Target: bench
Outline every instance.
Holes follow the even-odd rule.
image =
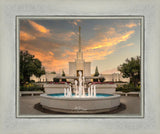
[[[31,96],[43,94],[43,91],[20,91],[20,96],[27,95],[31,95]]]
[[[116,92],[116,94],[122,95],[126,96],[126,93],[124,92]]]
[[[120,91],[116,92],[116,94],[127,96],[132,95],[138,95],[140,98],[140,92],[127,92],[129,93],[122,92],[118,92]]]
[[[126,96],[131,95],[138,95],[140,98],[140,92],[128,92],[126,95]]]

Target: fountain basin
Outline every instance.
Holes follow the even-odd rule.
[[[68,97],[53,95],[43,94],[41,95],[40,104],[41,104],[43,108],[58,112],[67,113],[98,113],[111,111],[117,108],[120,104],[120,95],[105,95],[107,94],[101,95],[97,94],[97,95],[95,98],[94,96],[92,97],[85,96],[79,97],[74,96],[72,97]]]

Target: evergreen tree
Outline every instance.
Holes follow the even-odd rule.
[[[95,72],[94,76],[99,76],[98,67],[96,66]]]
[[[62,74],[62,76],[65,77],[65,73],[63,69]],[[66,82],[66,79],[62,79],[62,82]]]
[[[99,76],[98,67],[96,66],[95,72],[94,76]],[[98,82],[98,79],[93,79],[94,82]]]

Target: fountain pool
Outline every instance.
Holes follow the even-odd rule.
[[[48,94],[48,96],[57,97],[65,97],[64,94],[65,93],[57,93],[55,94]],[[96,97],[105,97],[114,96],[111,94],[102,94],[98,93],[100,94],[96,94]],[[74,94],[72,94],[72,97],[76,97],[76,98],[78,97]],[[89,98],[88,94],[85,94],[86,99],[88,96]],[[80,97],[83,98],[84,98],[84,96]],[[93,97],[94,97],[94,96],[93,95]]]
[[[67,88],[64,88],[64,93],[45,94],[41,94],[40,103],[41,104],[43,108],[58,112],[67,113],[95,113],[108,112],[113,110],[117,108],[120,104],[120,95],[113,94],[97,93],[96,92],[96,85],[89,85],[88,89],[87,91],[84,87],[85,82],[85,78],[83,77],[82,79],[82,74],[83,73],[79,72],[79,81],[75,80],[75,89],[72,89],[70,85],[69,84]]]
[[[84,97],[78,97],[73,94],[73,96],[71,97],[65,97],[63,93],[59,93],[61,94],[42,94],[41,97],[41,102],[40,102],[43,108],[48,109],[52,111],[60,112],[65,113],[95,113],[108,112],[113,110],[117,108],[120,104],[120,95],[101,94],[96,94],[96,97],[90,97],[86,96]]]

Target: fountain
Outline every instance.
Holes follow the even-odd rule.
[[[64,93],[59,92],[61,93],[43,94],[41,95],[40,104],[41,104],[43,108],[58,112],[67,113],[96,113],[107,112],[116,109],[120,104],[120,95],[112,94],[100,93],[96,93],[96,85],[93,84],[89,85],[87,92],[87,94],[85,90],[85,79],[84,75],[82,78],[82,73],[81,71],[77,72],[79,73],[78,82],[76,79],[75,82],[75,89],[72,89],[71,85],[66,84],[64,88]]]
[[[78,86],[78,82],[76,79],[75,82],[75,94],[76,95],[72,96],[72,93],[71,86],[67,87],[69,88],[64,88],[64,97],[92,97],[96,97],[96,85],[92,85],[89,87],[88,88],[88,94],[85,94],[85,77],[82,77],[82,73],[83,72],[79,71],[79,85]]]

